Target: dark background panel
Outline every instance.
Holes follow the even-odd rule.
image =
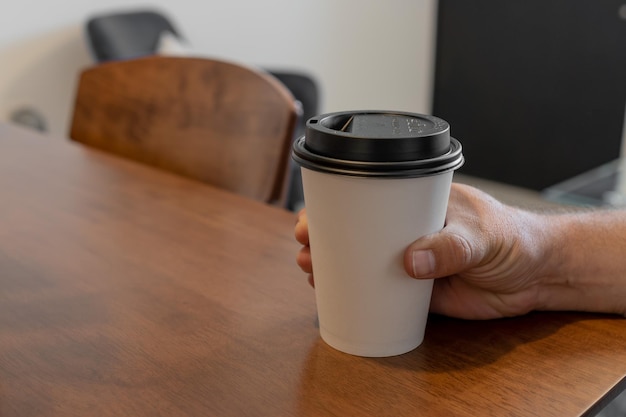
[[[620,9],[626,2],[610,0],[439,0],[433,114],[451,123],[452,134],[463,143],[467,163],[460,172],[540,190],[618,157],[620,152],[626,97],[626,20],[620,16]]]

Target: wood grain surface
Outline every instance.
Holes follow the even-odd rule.
[[[298,246],[291,236],[295,219],[292,213],[58,138],[48,137],[0,124],[0,416],[524,416],[589,416],[621,388],[620,382],[626,374],[626,322],[620,317],[573,313],[537,313],[518,318],[478,322],[431,316],[423,345],[406,355],[380,359],[359,358],[335,351],[318,338],[314,294],[294,261]]]

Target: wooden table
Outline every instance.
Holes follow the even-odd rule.
[[[313,293],[294,261],[298,246],[292,238],[294,214],[74,144],[0,124],[0,416],[559,416],[591,415],[626,385],[626,320],[617,317],[576,313],[530,314],[521,318],[477,322],[431,317],[423,345],[409,354],[385,359],[359,358],[335,351],[319,339]]]

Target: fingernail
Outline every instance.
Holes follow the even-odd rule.
[[[429,275],[433,273],[435,269],[435,259],[433,251],[429,250],[417,250],[412,253],[412,261],[413,277],[420,277]]]

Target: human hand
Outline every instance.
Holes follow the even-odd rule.
[[[543,262],[549,251],[546,236],[545,217],[502,204],[488,195],[474,188],[459,184],[452,185],[445,226],[441,231],[418,239],[407,248],[404,259],[405,269],[410,276],[420,279],[435,278],[431,303],[431,311],[449,316],[470,319],[485,319],[521,315],[539,307]]]
[[[295,237],[298,242],[303,245],[298,254],[296,260],[301,269],[308,274],[308,280],[311,286],[314,286],[314,281],[312,271],[312,265],[310,248],[309,244],[308,223],[305,209],[301,209],[297,215],[297,220],[295,228]]]
[[[544,254],[544,233],[540,216],[504,205],[487,195],[471,187],[453,183],[448,207],[446,224],[442,231],[418,239],[407,248],[404,260],[406,272],[415,279],[435,278],[430,311],[450,316],[469,319],[485,319],[524,314],[537,307],[542,261]],[[303,246],[297,256],[297,264],[308,274],[309,282],[314,285],[306,212],[302,209],[299,213],[294,236]]]

